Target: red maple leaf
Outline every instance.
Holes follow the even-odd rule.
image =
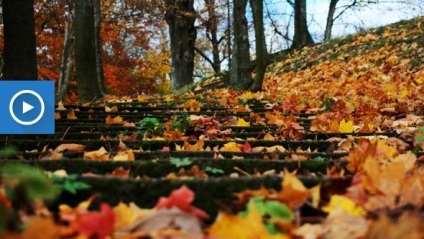
[[[180,189],[174,190],[173,190],[169,196],[170,197],[161,197],[158,201],[155,207],[156,209],[160,209],[164,208],[169,209],[176,207],[184,211],[194,215],[202,219],[207,219],[210,217],[207,213],[200,209],[191,205],[194,199],[194,193],[189,188],[184,185],[179,188]]]

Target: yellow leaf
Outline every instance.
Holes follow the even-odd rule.
[[[212,226],[208,230],[211,235],[218,238],[236,239],[240,238],[247,239],[285,239],[290,237],[283,234],[270,235],[264,225],[262,218],[253,205],[249,209],[249,213],[246,217],[242,217],[234,215],[230,215],[224,212],[220,212],[216,220]]]
[[[240,152],[241,150],[241,145],[236,143],[237,142],[231,142],[224,144],[224,146],[219,150],[222,151],[227,151]]]
[[[354,131],[353,122],[354,121],[347,121],[347,122],[343,119],[340,123],[338,128],[340,133],[352,133]]]
[[[275,137],[273,136],[269,133],[265,134],[265,135],[263,139],[264,140],[275,140]]]
[[[243,127],[250,127],[250,122],[245,121],[243,118],[238,118],[238,122],[237,125],[234,126]]]
[[[115,222],[114,226],[115,230],[118,229],[122,228],[129,225],[138,219],[142,217],[153,215],[156,211],[155,209],[143,209],[139,208],[136,204],[132,203],[128,205],[124,203],[120,202],[118,205],[113,208],[114,213],[115,217]]]
[[[353,216],[362,216],[366,215],[366,211],[361,207],[357,205],[350,199],[344,196],[338,195],[333,195],[332,197],[331,195],[330,203],[326,206],[322,208],[323,210],[324,211],[329,213],[339,207],[344,211],[348,213]]]

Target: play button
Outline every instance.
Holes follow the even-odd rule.
[[[10,114],[14,121],[21,125],[26,126],[34,125],[36,123],[43,117],[45,106],[43,99],[37,92],[30,90],[22,90],[14,94],[9,104],[9,110]],[[38,109],[37,111],[33,111],[34,107]],[[26,102],[32,102],[30,103]]]
[[[34,106],[33,106],[29,104],[24,101],[23,102],[23,106],[22,104],[23,111],[22,113],[24,114],[33,109],[34,109]]]

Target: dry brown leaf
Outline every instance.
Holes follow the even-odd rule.
[[[95,151],[88,152],[84,153],[83,157],[84,159],[97,160],[109,160],[109,154],[105,148],[103,147],[102,146],[99,150]]]
[[[55,152],[59,152],[59,153],[64,151],[75,152],[83,152],[85,150],[86,146],[81,144],[69,143],[71,144],[62,144],[56,147]]]
[[[126,151],[120,151],[113,157],[113,161],[134,161],[135,159],[135,158],[133,150],[130,149]]]

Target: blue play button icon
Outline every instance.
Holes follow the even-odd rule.
[[[54,82],[50,81],[0,81],[0,90],[5,93],[0,96],[0,109],[0,115],[5,115],[4,122],[0,123],[0,134],[54,134]]]

